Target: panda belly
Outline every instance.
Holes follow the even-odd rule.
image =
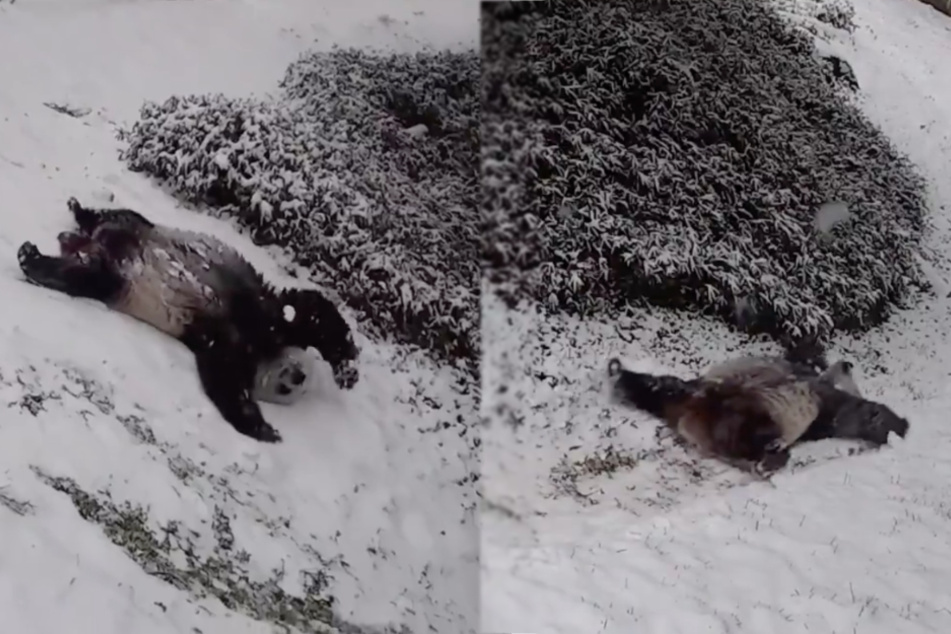
[[[820,412],[818,399],[809,381],[796,376],[792,365],[780,359],[764,357],[746,357],[722,363],[709,369],[703,379],[715,383],[727,381],[741,384],[748,390],[749,396],[757,401],[779,431],[783,446],[789,446],[798,440],[815,420]]]
[[[759,393],[759,398],[763,406],[779,429],[782,437],[783,445],[788,447],[797,441],[817,418],[820,410],[818,400],[812,388],[806,381],[794,381],[764,390]]]
[[[760,438],[778,436],[779,448],[788,447],[797,441],[817,418],[819,413],[819,403],[809,384],[803,381],[788,381],[767,387],[762,385],[732,386],[733,393],[726,399],[715,391],[711,394],[699,393],[671,420],[679,435],[692,444],[708,452],[723,454],[733,458],[749,458],[759,450]],[[720,386],[714,381],[707,387],[716,389]]]
[[[184,249],[166,248],[162,245],[143,248],[135,257],[126,261],[119,270],[126,282],[126,287],[112,308],[150,325],[164,333],[177,338],[182,336],[197,314],[207,315],[220,312],[221,303],[213,284],[213,272],[210,266]]]

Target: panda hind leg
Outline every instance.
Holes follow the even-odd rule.
[[[82,232],[87,235],[91,235],[98,226],[105,223],[112,223],[126,228],[139,227],[151,227],[155,225],[139,213],[133,210],[120,208],[110,209],[96,209],[83,206],[74,196],[67,201],[67,206],[77,224]]]
[[[19,266],[25,276],[31,283],[75,297],[80,297],[107,302],[119,292],[124,284],[122,278],[103,264],[98,258],[91,258],[87,263],[74,258],[42,255],[32,242],[24,242],[20,247],[17,254]]]

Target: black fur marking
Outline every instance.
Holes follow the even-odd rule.
[[[226,265],[213,261],[213,285],[219,308],[176,309],[189,318],[177,327],[175,336],[195,354],[198,373],[205,393],[223,416],[238,432],[264,442],[280,442],[280,434],[265,421],[259,407],[252,397],[257,369],[263,363],[277,359],[287,346],[314,347],[333,368],[335,380],[342,389],[352,388],[359,378],[354,362],[359,353],[347,324],[333,303],[315,290],[276,290],[248,263],[236,255]],[[162,229],[137,212],[127,209],[89,209],[71,197],[68,204],[79,230],[59,234],[61,257],[43,256],[31,242],[23,243],[18,252],[19,265],[30,282],[71,295],[98,300],[113,308],[121,295],[132,292],[120,264],[149,246],[149,239]],[[291,380],[299,385],[307,378],[299,369]],[[287,305],[293,309],[293,319],[286,319],[284,312]]]
[[[298,368],[294,368],[289,372],[291,372],[290,381],[295,385],[299,386],[303,384],[306,379],[306,374]]]

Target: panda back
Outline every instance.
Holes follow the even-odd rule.
[[[254,284],[257,278],[253,268],[232,248],[209,235],[157,226],[142,236],[137,252],[122,263],[120,272],[128,284],[113,308],[151,325],[161,331],[174,337],[180,337],[197,315],[210,316],[225,315],[227,297],[237,283]]]
[[[731,385],[743,394],[743,398],[755,403],[755,408],[760,409],[768,416],[787,444],[792,444],[806,431],[819,414],[820,408],[819,396],[815,392],[813,384],[815,380],[806,369],[799,367],[780,357],[750,356],[730,360],[712,367],[702,377],[703,382],[711,384]]]

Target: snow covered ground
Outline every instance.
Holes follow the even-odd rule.
[[[619,324],[538,317],[530,307],[511,312],[487,294],[484,298],[483,413],[493,421],[483,434],[482,631],[645,633],[905,633],[951,631],[951,424],[951,300],[941,297],[903,313],[869,335],[839,337],[829,357],[854,360],[860,387],[872,398],[887,403],[913,422],[908,438],[880,451],[848,455],[855,445],[827,440],[795,448],[792,467],[767,482],[754,482],[714,462],[693,459],[645,417],[608,404],[604,382],[607,358],[618,354],[636,369],[686,375],[741,352],[777,350],[766,343],[750,343],[714,322],[655,311],[633,312]],[[851,62],[860,85],[862,108],[919,167],[929,180],[935,232],[929,243],[935,272],[947,283],[951,238],[951,74],[945,54],[951,44],[951,21],[922,3],[899,0],[863,0],[855,3],[858,28],[852,37],[803,17],[804,0],[780,3],[786,15],[804,25],[818,25],[820,50],[835,53]]]
[[[117,158],[116,125],[133,121],[143,100],[163,100],[173,94],[222,92],[235,97],[274,90],[288,63],[313,45],[370,45],[410,52],[422,46],[473,46],[478,36],[477,7],[469,1],[197,0],[186,1],[24,0],[0,5],[0,251],[0,397],[0,609],[5,631],[24,633],[272,632],[278,619],[297,623],[299,631],[320,631],[305,620],[326,611],[319,592],[304,592],[328,575],[335,611],[349,624],[405,626],[409,631],[469,632],[476,631],[478,580],[474,495],[466,438],[440,428],[440,422],[475,416],[475,402],[457,393],[455,372],[398,346],[369,341],[358,332],[362,380],[352,392],[337,392],[326,368],[325,387],[295,407],[264,406],[265,415],[285,436],[283,445],[261,445],[233,432],[200,391],[191,355],[177,343],[94,302],[76,300],[24,283],[14,255],[21,241],[34,240],[42,251],[54,249],[56,233],[70,227],[66,198],[132,207],[163,223],[210,232],[239,247],[272,281],[290,283],[286,260],[255,246],[226,223],[181,208],[145,178],[127,172]],[[90,111],[75,118],[43,104]]]

